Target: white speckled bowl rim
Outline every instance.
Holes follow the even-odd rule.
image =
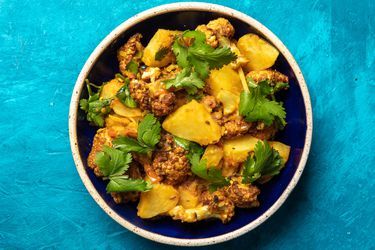
[[[69,119],[69,132],[71,148],[78,173],[89,193],[104,211],[117,222],[126,228],[141,236],[151,240],[166,244],[184,246],[199,246],[215,244],[233,239],[250,231],[258,226],[268,219],[271,215],[275,213],[284,202],[296,185],[304,169],[308,156],[312,139],[312,111],[309,93],[302,73],[294,58],[285,46],[273,33],[260,23],[252,18],[240,12],[230,8],[219,5],[199,2],[182,2],[163,5],[144,11],[132,17],[115,28],[94,50],[86,62],[79,75],[74,88],[70,104]],[[275,45],[282,55],[286,58],[297,78],[303,96],[306,114],[307,126],[306,137],[300,162],[292,179],[282,194],[274,204],[264,213],[260,217],[248,224],[232,232],[213,237],[197,239],[188,239],[176,238],[165,236],[144,230],[132,224],[120,216],[110,207],[106,203],[94,187],[88,176],[79,152],[77,136],[77,112],[79,104],[79,100],[84,84],[84,80],[88,75],[94,64],[103,51],[108,46],[122,33],[134,25],[156,15],[180,10],[191,11],[207,11],[232,16],[243,21],[251,26]]]

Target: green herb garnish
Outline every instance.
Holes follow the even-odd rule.
[[[156,53],[155,56],[155,60],[157,61],[161,61],[168,53],[170,51],[169,48],[165,47],[160,48]]]
[[[131,179],[125,174],[128,169],[131,162],[132,158],[130,153],[126,153],[120,150],[109,147],[104,144],[103,150],[96,155],[96,163],[100,169],[105,179],[109,179],[109,182],[107,186],[107,192],[115,192],[138,191],[147,191],[151,189],[151,184],[141,179]]]
[[[85,80],[89,96],[88,99],[81,99],[79,105],[80,103],[80,109],[84,111],[87,115],[87,119],[90,123],[90,124],[95,126],[102,127],[104,126],[105,118],[105,117],[110,111],[110,104],[112,100],[113,99],[104,99],[100,100],[99,98],[102,87],[97,86],[91,83],[90,83],[88,79]],[[96,88],[98,89],[97,93],[93,93],[91,86]]]
[[[204,86],[204,81],[209,75],[211,69],[218,69],[236,59],[236,56],[229,47],[220,47],[215,49],[208,45],[205,40],[205,33],[198,31],[190,31],[188,30],[176,39],[172,46],[172,49],[176,57],[178,65],[183,69],[176,77],[177,78],[166,81],[166,87],[168,88],[172,87],[179,88],[183,88],[187,90],[189,94],[193,94],[197,92],[197,89],[202,89]]]
[[[130,152],[147,153],[152,152],[156,145],[160,140],[161,125],[157,119],[151,114],[147,114],[139,125],[138,128],[138,133],[137,140],[129,137],[120,137],[114,140],[113,143],[115,147],[125,152]]]
[[[242,183],[252,183],[257,180],[262,176],[273,176],[279,174],[281,169],[284,165],[284,161],[279,154],[279,152],[270,146],[267,141],[263,141],[259,140],[256,144],[254,150],[254,154],[249,156],[243,165],[243,169],[242,173],[243,179]]]

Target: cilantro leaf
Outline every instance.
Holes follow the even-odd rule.
[[[120,78],[124,83],[124,84],[119,90],[116,95],[117,98],[126,106],[130,108],[136,108],[137,106],[137,104],[133,98],[131,97],[129,89],[129,79],[122,76],[123,75],[117,74],[116,73],[116,77]],[[119,77],[121,76],[121,78]]]
[[[285,120],[286,114],[285,110],[281,104],[275,101],[272,101],[266,98],[265,95],[268,90],[259,85],[254,88],[250,88],[250,92],[241,92],[240,96],[240,100],[239,111],[240,115],[244,116],[245,120],[249,122],[259,121],[263,121],[266,126],[271,125],[276,117],[281,123],[283,127],[287,124]]]
[[[100,169],[105,179],[109,179],[109,183],[107,185],[107,192],[115,192],[138,191],[147,191],[151,189],[151,183],[147,182],[142,179],[131,179],[126,175],[124,175],[128,169],[132,159],[131,153],[126,153],[120,150],[113,148],[104,145],[102,151],[96,154],[96,163]]]
[[[132,138],[128,137],[120,137],[118,138],[117,138],[113,141],[113,145],[115,145],[115,148],[119,149],[124,152],[130,152],[147,153],[151,150],[150,148],[140,145],[140,143],[136,140]]]
[[[190,161],[191,165],[191,169],[193,173],[201,178],[206,180],[218,187],[220,186],[224,186],[229,184],[229,182],[226,178],[222,176],[222,174],[220,170],[214,167],[207,167],[207,160],[203,159],[201,159],[199,154],[193,154],[191,157]]]
[[[229,47],[225,47],[213,48],[206,43],[205,34],[199,31],[193,31],[187,30],[175,40],[172,46],[172,50],[176,57],[178,66],[183,69],[176,77],[176,78],[164,81],[167,88],[171,88],[172,86],[179,89],[182,88],[186,90],[189,95],[195,94],[198,89],[202,89],[204,86],[204,80],[208,78],[211,69],[218,69],[236,59],[236,54],[232,52]]]
[[[179,137],[174,136],[174,140],[177,145],[183,148],[188,151],[189,151],[186,157],[188,158],[191,165],[191,169],[193,173],[201,178],[206,180],[210,182],[210,189],[214,190],[225,185],[229,184],[229,182],[226,178],[222,176],[221,170],[218,169],[213,166],[207,167],[207,160],[200,158],[204,152],[204,148],[198,144]]]
[[[80,109],[84,111],[86,114],[86,118],[90,123],[90,124],[95,126],[102,127],[104,126],[105,118],[105,116],[109,113],[111,109],[110,108],[111,99],[104,99],[100,100],[99,98],[101,90],[101,87],[99,87],[91,83],[90,83],[87,78],[85,81],[89,96],[88,99],[81,99],[79,105],[80,103]],[[98,88],[98,92],[94,94],[91,88],[91,86]]]
[[[176,39],[172,46],[172,50],[176,57],[178,66],[182,68],[186,68],[189,67],[189,63],[187,59],[188,53],[187,47],[183,46],[180,41],[180,39]]]
[[[147,114],[139,125],[138,128],[138,136],[137,138],[140,143],[149,147],[152,148],[160,141],[160,138],[161,126],[158,120],[151,114]]]
[[[236,53],[233,53],[229,47],[220,47],[215,49],[210,46],[206,44],[201,44],[199,45],[195,44],[189,49],[190,56],[196,60],[199,60],[204,61],[208,63],[210,69],[218,69],[236,59],[237,58],[235,54]]]
[[[197,93],[198,89],[200,89],[204,87],[204,81],[199,78],[197,73],[195,72],[191,72],[190,68],[184,68],[176,77],[175,79],[171,79],[167,80],[164,81],[166,88],[168,89],[172,87],[179,89],[184,88],[187,92],[188,94],[192,95],[196,93]]]
[[[157,119],[151,114],[147,114],[138,126],[138,133],[137,140],[127,137],[119,137],[113,141],[114,146],[124,152],[136,152],[145,154],[149,153],[153,150],[155,146],[160,140],[161,125]]]
[[[175,136],[174,135],[174,140],[176,144],[189,152],[187,155],[187,157],[190,161],[192,157],[192,156],[196,154],[197,155],[200,157],[204,153],[204,149],[199,144],[182,138]]]
[[[170,51],[169,48],[165,47],[163,47],[159,49],[155,54],[155,60],[157,61],[161,61],[168,53]]]
[[[133,74],[137,74],[138,72],[138,67],[139,67],[138,63],[137,63],[133,60],[131,60],[126,66],[126,70],[127,70],[133,73]]]
[[[152,187],[151,183],[142,179],[130,179],[124,176],[116,176],[110,178],[110,182],[108,184],[106,188],[107,192],[119,192],[136,191],[140,191],[144,192],[150,190]]]
[[[254,155],[250,155],[244,163],[242,175],[243,175],[243,183],[252,183],[257,180],[262,176],[273,176],[279,174],[280,170],[285,165],[278,151],[273,148],[271,148],[267,141],[263,141],[259,140],[256,144],[254,150]]]
[[[103,175],[104,176],[108,177],[109,176],[117,176],[122,175],[128,170],[129,166],[129,165],[132,160],[131,154],[122,152],[122,151],[104,145],[103,150],[96,155],[96,163],[100,169]]]

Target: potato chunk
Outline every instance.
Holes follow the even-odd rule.
[[[138,205],[138,214],[141,218],[148,219],[156,216],[161,215],[167,212],[176,206],[179,200],[179,194],[177,190],[173,186],[164,184],[153,184],[153,188],[149,191],[141,194],[140,201]]]
[[[239,96],[240,92],[243,90],[240,77],[236,71],[232,69],[230,65],[226,65],[221,68],[222,69],[216,70],[212,70],[208,79],[207,82],[210,88],[210,94],[216,97],[216,99],[221,90],[224,90],[229,91],[234,94]]]
[[[274,64],[280,52],[273,46],[255,34],[250,34],[243,35],[238,41],[237,46],[241,52],[249,61],[245,67],[247,71],[256,70],[261,70],[269,68]]]
[[[242,162],[246,160],[250,152],[254,150],[255,145],[259,139],[254,137],[250,135],[246,135],[232,139],[225,140],[223,143],[224,159],[233,162]],[[284,144],[280,142],[274,141],[269,142],[271,147],[278,151],[280,155],[284,160],[286,162],[288,159],[290,150],[290,146]]]
[[[167,65],[171,63],[174,59],[174,55],[170,49],[171,46],[174,41],[175,36],[181,33],[180,31],[175,31],[162,29],[158,29],[144,50],[142,60],[147,66],[154,67],[162,67]],[[163,49],[166,50],[166,55],[158,61],[155,57],[157,52]]]
[[[217,97],[218,101],[219,101],[222,103],[223,107],[223,114],[226,115],[233,113],[237,110],[238,110],[240,100],[240,96],[238,94],[234,94],[231,92],[226,90],[222,90],[218,93]]]
[[[286,162],[288,161],[290,152],[290,146],[287,145],[277,141],[273,141],[269,143],[271,147],[278,151],[281,157]]]
[[[115,97],[120,88],[125,84],[116,78],[114,79],[113,79],[103,85],[100,95],[100,98],[103,99],[111,98]]]
[[[224,140],[223,145],[224,155],[224,159],[227,161],[240,163],[246,160],[250,152],[253,151],[255,145],[259,139],[256,138],[250,135],[245,135],[243,136],[237,137],[233,139]]]
[[[143,112],[138,108],[130,108],[124,105],[120,100],[116,98],[116,99],[111,102],[111,107],[116,114],[125,117],[130,117],[128,118],[138,117],[142,117],[144,116],[144,112]]]
[[[194,100],[184,105],[179,108],[173,113],[168,116],[163,122],[162,127],[168,132],[176,136],[192,141],[196,142],[202,145],[214,144],[220,140],[221,136],[221,128],[211,116],[209,112],[204,105]]]
[[[202,157],[202,159],[208,160],[207,161],[207,166],[209,167],[213,166],[216,167],[220,166],[220,163],[223,157],[223,149],[220,147],[216,145],[208,145]]]

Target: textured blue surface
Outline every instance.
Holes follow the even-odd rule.
[[[67,124],[68,106],[75,79],[88,55],[108,32],[133,14],[168,1],[98,1],[19,1],[1,0],[0,5],[0,107],[4,115],[0,127],[1,158],[0,193],[0,248],[92,248],[163,249],[162,245],[144,239],[124,229],[110,218],[99,208],[86,191],[78,176],[70,153]],[[322,248],[370,249],[375,247],[374,231],[375,227],[375,184],[374,180],[375,106],[375,5],[374,1],[261,1],[223,1],[212,1],[223,4],[249,14],[270,28],[286,45],[295,57],[303,72],[310,90],[314,115],[314,137],[310,157],[304,173],[296,189],[278,212],[259,228],[235,240],[215,246],[225,249],[229,247],[277,249]]]

